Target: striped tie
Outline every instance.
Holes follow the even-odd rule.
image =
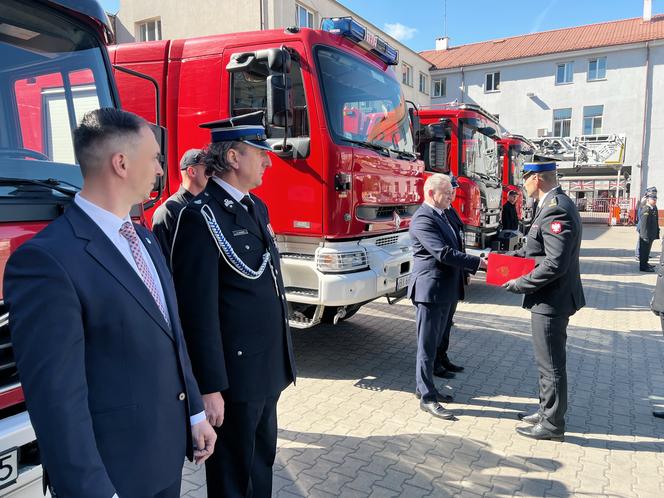
[[[168,314],[159,296],[155,282],[141,251],[139,238],[132,223],[126,220],[120,228],[120,233],[128,242],[132,256],[135,262],[141,278],[149,291],[165,319],[169,324]]]

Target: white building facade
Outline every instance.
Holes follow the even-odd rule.
[[[164,0],[157,2],[146,0],[120,0],[119,12],[115,17],[115,32],[118,43],[164,39],[172,39],[267,29],[279,29],[291,26],[319,28],[322,18],[351,16],[399,50],[400,62],[394,69],[402,83],[402,88],[406,99],[418,105],[429,105],[430,101],[430,63],[419,54],[388,35],[380,29],[334,0],[247,0],[240,2],[233,0]]]
[[[635,198],[649,186],[654,185],[664,191],[664,149],[658,145],[664,143],[664,37],[656,33],[644,41],[549,53],[432,70],[432,106],[454,101],[477,104],[499,117],[499,121],[509,132],[529,137],[569,137],[570,142],[576,137],[592,135],[625,135],[624,167],[621,171],[629,175],[630,195]],[[515,43],[516,38],[527,38],[533,35],[484,43],[472,50],[486,50],[485,59],[491,59],[493,48],[487,44]],[[446,65],[444,50],[422,53],[433,62],[437,57],[439,67]],[[548,44],[555,44],[555,37],[568,35],[567,30],[539,34],[549,36]],[[535,38],[524,43],[538,43]]]

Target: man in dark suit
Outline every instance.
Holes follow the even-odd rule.
[[[502,208],[501,219],[502,230],[519,230],[519,221],[515,205],[518,198],[517,192],[512,190],[508,194],[508,198]]]
[[[192,373],[180,325],[172,280],[155,238],[144,228],[130,222],[130,207],[146,199],[162,170],[159,161],[160,149],[149,126],[138,116],[115,109],[103,109],[87,113],[74,135],[74,146],[84,179],[83,188],[65,213],[15,252],[7,263],[4,288],[10,311],[10,326],[14,351],[30,417],[36,433],[47,483],[50,478],[53,494],[61,497],[110,498],[114,496],[179,498],[181,473],[185,454],[201,462],[211,454],[216,436],[205,418],[202,399]]]
[[[202,392],[209,421],[217,427],[219,436],[214,456],[206,462],[207,490],[209,498],[226,497],[270,498],[272,485],[272,468],[276,453],[277,427],[277,402],[281,392],[296,379],[295,366],[288,320],[288,312],[278,253],[265,204],[249,191],[261,185],[263,174],[271,163],[267,152],[272,150],[266,140],[260,112],[202,126],[211,128],[212,140],[205,158],[208,173],[211,177],[205,190],[182,211],[174,242],[172,258],[175,282],[185,335],[192,359],[193,370]]]
[[[180,188],[155,210],[152,220],[152,230],[159,242],[163,253],[167,261],[171,265],[170,257],[176,222],[180,212],[192,199],[203,191],[207,183],[207,177],[203,160],[203,151],[199,149],[188,149],[180,160],[180,169],[182,182]]]
[[[646,202],[640,211],[639,226],[639,268],[641,272],[655,272],[654,266],[650,265],[648,262],[652,245],[653,242],[659,238],[660,232],[658,220],[658,210],[656,205],[657,199],[657,193],[653,192],[646,193]]]
[[[557,184],[556,167],[555,161],[524,164],[523,182],[529,196],[538,200],[538,208],[524,248],[516,252],[517,256],[536,259],[536,266],[533,271],[519,278],[508,281],[504,286],[508,291],[523,294],[523,307],[531,311],[532,340],[539,373],[539,391],[540,407],[536,413],[529,415],[519,414],[519,418],[532,425],[516,428],[519,434],[534,439],[563,440],[567,405],[566,346],[568,318],[585,305],[585,300],[580,276],[579,255],[582,238],[582,224],[575,204]]]
[[[437,351],[434,366],[434,376],[445,378],[454,378],[456,373],[462,372],[464,368],[451,362],[447,354],[449,348],[451,328],[452,328],[454,315],[457,307],[457,302],[453,302],[445,325]],[[460,246],[460,250],[465,253],[465,239],[462,220],[454,208],[451,203],[454,202],[459,185],[456,177],[450,175],[450,183],[454,189],[454,193],[449,207],[443,211],[457,236]],[[459,300],[463,300],[465,296],[465,285],[468,285],[470,281],[470,273],[464,270],[464,287],[461,288]]]
[[[464,271],[473,273],[480,268],[486,268],[486,260],[462,252],[461,242],[458,235],[451,226],[443,211],[450,206],[454,193],[449,177],[441,174],[435,174],[427,178],[424,187],[425,201],[416,212],[411,221],[409,233],[413,241],[414,260],[413,270],[409,284],[408,295],[416,307],[417,336],[416,385],[416,394],[421,398],[420,408],[435,417],[446,419],[454,419],[453,413],[442,406],[438,401],[446,399],[438,392],[433,380],[433,371],[436,352],[453,305],[455,305],[463,291]]]

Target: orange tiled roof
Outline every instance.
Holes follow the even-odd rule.
[[[517,59],[555,53],[643,42],[651,40],[664,39],[664,14],[654,16],[650,22],[644,22],[641,17],[629,19],[548,31],[452,47],[447,50],[432,50],[420,52],[437,70]]]

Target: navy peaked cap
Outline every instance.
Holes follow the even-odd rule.
[[[272,151],[273,149],[267,141],[266,131],[264,125],[264,111],[260,111],[252,113],[246,114],[212,122],[204,123],[198,126],[211,130],[211,142],[214,143],[234,141],[240,141],[261,149]]]

